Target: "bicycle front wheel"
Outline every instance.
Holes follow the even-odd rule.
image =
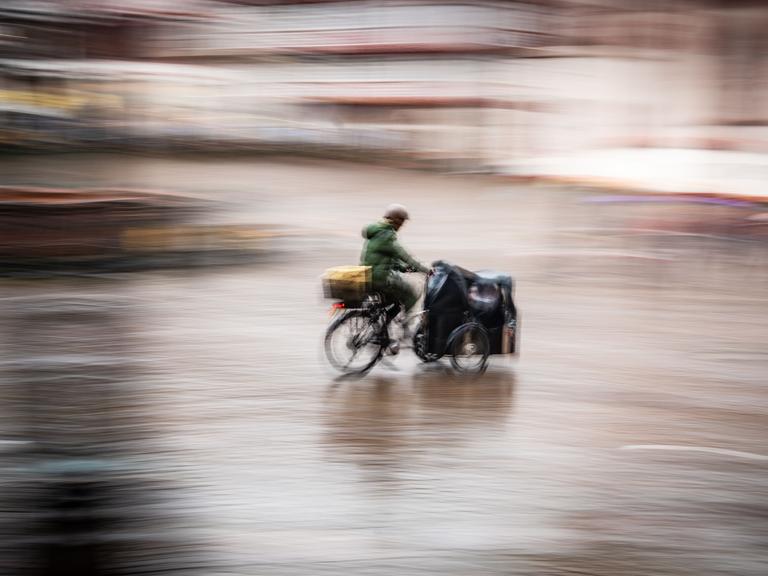
[[[325,338],[325,352],[329,362],[335,369],[347,374],[363,373],[371,369],[382,356],[385,336],[385,331],[381,321],[375,321],[364,311],[355,310],[347,312],[332,323],[327,330]]]

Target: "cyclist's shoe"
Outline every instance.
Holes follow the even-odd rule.
[[[402,311],[394,320],[393,322],[395,333],[400,343],[407,346],[412,340],[417,326],[414,320],[414,316],[408,316]]]
[[[398,354],[400,350],[400,343],[396,341],[391,341],[388,346],[386,350],[386,353],[393,356]]]

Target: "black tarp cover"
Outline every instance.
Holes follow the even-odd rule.
[[[466,322],[472,320],[480,322],[488,330],[492,353],[498,353],[501,348],[501,337],[502,327],[506,318],[517,316],[512,296],[513,283],[510,276],[493,272],[481,272],[475,273],[443,261],[433,262],[433,272],[427,279],[424,302],[424,309],[428,311],[427,340],[427,347],[430,353],[441,355],[445,352],[451,332]],[[481,286],[488,284],[498,287],[500,294],[498,305],[494,307],[473,308],[468,295],[471,285]]]

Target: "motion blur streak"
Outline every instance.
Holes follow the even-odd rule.
[[[2,0],[0,12],[0,575],[56,576],[132,574],[236,575],[587,574],[598,576],[761,576],[768,573],[766,491],[768,271],[768,7],[756,0],[325,1],[273,0]],[[362,227],[378,219],[390,203],[406,203],[410,217],[399,238],[424,264],[443,259],[471,270],[492,269],[513,275],[521,321],[519,358],[494,357],[482,378],[459,378],[446,362],[420,364],[407,346],[360,379],[337,378],[320,352],[332,302],[323,300],[319,278],[326,268],[359,264]],[[420,291],[424,277],[405,276]]]

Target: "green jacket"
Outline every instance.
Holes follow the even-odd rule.
[[[394,272],[403,272],[411,270],[425,273],[429,270],[409,254],[397,241],[397,235],[393,226],[386,219],[369,225],[363,229],[362,234],[366,240],[361,257],[361,265],[372,267],[372,281],[375,286],[380,286],[386,283],[387,278]]]

